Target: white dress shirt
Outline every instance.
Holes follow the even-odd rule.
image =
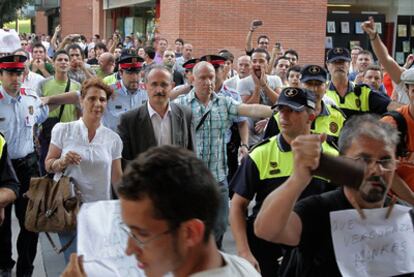
[[[163,145],[168,145],[172,144],[172,140],[171,119],[171,109],[170,104],[168,104],[168,108],[166,113],[165,113],[164,117],[161,117],[151,106],[148,100],[147,102],[147,106],[149,114],[152,124],[154,133],[157,143],[158,146]]]

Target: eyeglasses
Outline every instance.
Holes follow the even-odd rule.
[[[124,223],[120,223],[120,227],[131,239],[135,241],[136,245],[141,249],[145,248],[145,247],[147,244],[160,238],[164,235],[165,235],[174,231],[174,229],[169,229],[163,232],[158,234],[151,238],[145,241],[143,241],[139,239],[131,232],[130,228],[125,225]]]
[[[396,161],[395,160],[390,158],[377,160],[369,157],[360,156],[362,157],[350,158],[351,160],[357,161],[364,164],[366,167],[370,167],[374,165],[378,165],[382,171],[393,171],[395,168]]]

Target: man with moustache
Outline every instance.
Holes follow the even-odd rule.
[[[347,118],[349,118],[353,115],[357,114],[368,113],[383,114],[389,110],[393,110],[397,108],[401,105],[393,101],[386,95],[374,92],[366,85],[355,85],[348,79],[349,66],[351,58],[348,50],[345,48],[336,47],[328,51],[327,56],[327,67],[331,77],[331,80],[326,91],[326,95],[334,101],[337,107],[338,107],[343,111]]]
[[[152,277],[168,276],[183,277],[256,277],[260,276],[247,261],[236,256],[221,252],[217,249],[212,232],[220,203],[220,196],[215,178],[208,169],[204,162],[197,158],[195,154],[183,148],[169,145],[164,145],[147,151],[131,162],[124,175],[118,191],[120,198],[121,214],[123,222],[120,228],[128,234],[128,242],[126,246],[126,254],[135,256],[138,268],[144,271],[145,276]],[[86,277],[83,267],[82,259],[72,253],[71,260],[61,277]]]
[[[276,103],[277,99],[282,87],[281,79],[277,76],[269,75],[266,74],[266,69],[268,65],[269,56],[265,49],[258,48],[253,51],[252,58],[252,71],[250,76],[240,80],[237,85],[237,90],[240,94],[243,102],[247,104],[255,103],[256,104],[262,104],[272,106]],[[259,142],[262,138],[262,133],[267,123],[267,120],[262,120],[260,121],[249,119],[249,147]]]
[[[354,184],[344,184],[339,189],[322,194],[308,197],[297,202],[299,196],[308,185],[312,177],[312,170],[318,168],[321,150],[321,143],[326,139],[324,135],[310,135],[298,136],[291,144],[294,157],[294,165],[293,174],[278,188],[271,193],[265,200],[254,224],[254,230],[257,236],[269,241],[294,247],[290,265],[286,270],[284,276],[341,276],[335,257],[331,232],[330,212],[357,208],[364,217],[363,209],[369,209],[382,208],[391,185],[396,167],[395,152],[398,141],[398,132],[391,126],[378,120],[374,115],[366,114],[365,115],[355,116],[349,119],[342,130],[339,140],[339,147],[340,155],[348,158],[352,161],[361,163],[365,168],[364,180],[359,188],[355,188]]]
[[[121,117],[120,124],[118,130],[123,143],[123,149],[122,156],[124,164],[133,160],[139,154],[145,151],[152,146],[171,145],[178,145],[191,150],[195,150],[194,137],[194,132],[192,124],[192,117],[191,112],[187,107],[176,104],[169,101],[169,97],[172,89],[172,77],[170,72],[164,67],[158,65],[151,68],[146,75],[146,86],[148,97],[147,103],[139,107],[125,113]]]

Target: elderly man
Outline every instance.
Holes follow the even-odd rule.
[[[337,47],[328,51],[327,56],[327,67],[331,77],[331,80],[326,91],[326,95],[333,100],[338,107],[343,111],[348,118],[355,114],[370,113],[382,114],[389,110],[393,110],[399,107],[400,105],[392,100],[386,95],[374,92],[366,85],[355,85],[349,80],[348,76],[350,60],[350,55],[348,49]]]
[[[245,78],[249,76],[251,72],[252,66],[251,56],[244,55],[240,56],[237,60],[237,73],[239,74],[236,74],[232,77],[224,81],[224,85],[229,88],[232,89],[236,90],[237,88],[237,84],[240,80]]]
[[[170,103],[169,98],[172,88],[172,77],[170,72],[162,66],[155,66],[146,74],[146,85],[148,97],[147,103],[122,115],[118,128],[120,136],[123,142],[123,151],[122,156],[124,161],[128,162],[132,160],[139,154],[145,151],[152,146],[169,145],[179,145],[190,150],[195,150],[194,138],[194,134],[191,111],[186,107],[174,103]]]
[[[194,87],[188,94],[179,96],[175,101],[180,104],[190,106],[193,114],[193,124],[196,129],[196,144],[197,154],[208,166],[219,184],[221,195],[221,203],[218,218],[214,230],[218,246],[221,247],[221,241],[227,226],[228,206],[227,166],[226,143],[226,134],[233,122],[238,116],[265,117],[269,117],[272,113],[271,107],[257,104],[243,104],[235,101],[230,97],[218,95],[214,92],[216,74],[213,65],[205,61],[201,61],[195,65],[193,70],[194,78]]]
[[[344,186],[336,190],[319,195],[309,197],[297,202],[298,197],[307,187],[312,177],[312,170],[317,168],[320,160],[321,144],[325,137],[324,135],[311,135],[299,136],[291,143],[294,160],[293,174],[277,189],[270,194],[265,200],[255,222],[254,227],[256,235],[266,240],[291,246],[295,248],[291,256],[291,261],[285,271],[285,276],[341,276],[334,251],[330,216],[331,212],[353,209],[358,210],[361,217],[365,218],[364,209],[371,209],[382,208],[391,185],[396,167],[395,155],[396,145],[398,141],[398,133],[393,127],[380,121],[374,115],[366,114],[349,119],[342,130],[339,140],[339,150],[342,155],[354,163],[360,162],[365,168],[364,180],[358,188],[356,184],[343,184]],[[343,169],[337,167],[338,171]]]

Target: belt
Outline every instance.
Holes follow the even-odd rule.
[[[11,160],[13,164],[17,163],[17,164],[25,162],[29,160],[34,159],[36,158],[37,160],[37,156],[36,152],[33,152],[29,154],[22,158],[14,159]]]

